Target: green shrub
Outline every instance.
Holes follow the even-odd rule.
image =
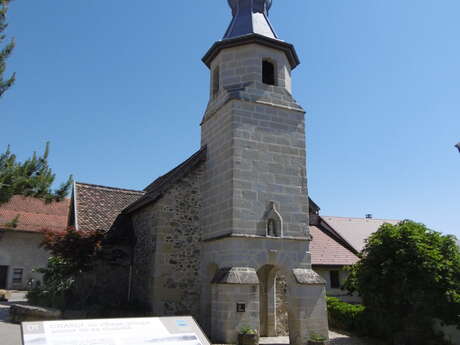
[[[44,307],[49,307],[64,310],[71,300],[72,292],[72,287],[74,286],[75,280],[72,274],[73,273],[72,269],[66,261],[59,257],[50,257],[46,268],[35,269],[36,272],[43,274],[43,285],[35,287],[27,293],[27,298],[31,304]]]
[[[328,296],[327,300],[329,323],[332,328],[349,332],[353,332],[360,331],[363,325],[363,316],[365,311],[365,307],[361,305],[354,305],[347,303],[343,302],[337,298],[329,297]]]
[[[426,324],[423,330],[415,330],[417,334],[412,334],[410,329],[405,329],[401,332],[401,327],[399,323],[399,319],[390,314],[380,311],[372,310],[361,305],[353,305],[342,301],[337,298],[327,297],[329,324],[331,328],[341,331],[348,332],[362,336],[366,336],[383,340],[392,344],[392,342],[422,345],[439,345],[450,344],[444,341],[442,335],[433,332],[431,324]],[[419,339],[417,343],[410,342],[413,337]]]
[[[312,333],[310,336],[310,340],[317,342],[320,342],[327,341],[327,338],[321,335],[316,333]]]
[[[344,302],[337,298],[328,297],[327,299],[329,323],[332,328],[339,330],[356,334],[363,336],[367,336],[382,339],[391,339],[398,329],[398,325],[395,321],[396,319],[388,314],[371,310],[362,305],[355,305]]]
[[[240,334],[245,335],[255,335],[257,334],[257,330],[255,329],[250,328],[252,327],[247,326],[243,326],[240,330]]]

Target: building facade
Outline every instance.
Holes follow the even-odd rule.
[[[66,229],[69,210],[69,199],[59,202],[47,203],[37,198],[15,195],[9,202],[0,206],[0,289],[17,290],[24,290],[29,282],[41,280],[41,275],[33,270],[46,267],[50,253],[40,246],[44,238],[42,230],[47,230],[61,232]]]

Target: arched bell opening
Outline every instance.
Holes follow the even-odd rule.
[[[276,86],[277,84],[277,70],[276,65],[274,61],[270,59],[263,59],[262,64],[262,81],[264,84],[269,85]]]

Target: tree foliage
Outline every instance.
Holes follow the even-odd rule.
[[[15,46],[15,41],[13,39],[6,43],[6,44],[2,49],[2,45],[6,39],[4,32],[8,26],[6,23],[6,18],[8,10],[8,7],[10,0],[0,0],[0,97],[14,84],[15,80],[15,74],[5,79],[3,76],[6,69],[6,60],[11,54]]]
[[[65,232],[58,232],[46,230],[43,231],[44,237],[41,246],[50,252],[52,256],[61,258],[69,268],[69,272],[73,274],[90,271],[93,267],[96,261],[102,255],[102,242],[104,238],[105,232],[100,230],[93,231],[81,230],[77,230],[70,226]]]
[[[8,202],[13,195],[19,195],[30,196],[40,198],[48,202],[55,201],[62,201],[68,194],[72,184],[72,176],[56,190],[52,191],[51,187],[55,179],[55,175],[50,168],[48,163],[49,147],[49,143],[47,142],[43,156],[38,156],[35,152],[33,156],[22,163],[17,161],[16,156],[11,152],[9,146],[3,154],[0,154],[0,204]]]
[[[50,252],[52,256],[48,260],[47,267],[36,269],[36,272],[43,274],[43,285],[38,286],[28,293],[28,298],[31,303],[39,305],[57,308],[63,310],[72,305],[75,298],[73,289],[77,279],[82,273],[89,272],[95,267],[97,261],[102,255],[102,243],[105,233],[102,231],[95,231],[75,230],[72,226],[64,232],[56,232],[47,230],[43,230],[44,236],[41,246]]]
[[[460,253],[453,236],[445,236],[429,229],[425,225],[409,221],[404,221],[396,225],[385,224],[369,238],[362,254],[362,259],[350,269],[350,275],[345,285],[348,290],[359,292],[363,300],[363,304],[377,315],[385,316],[393,328],[392,333],[405,332],[412,330],[420,334],[430,328],[433,319],[437,318],[447,324],[453,324],[460,325]]]

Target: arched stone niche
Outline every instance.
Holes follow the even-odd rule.
[[[271,201],[269,205],[269,208],[266,217],[266,236],[269,237],[283,237],[283,220],[281,215],[276,208],[276,206],[275,202]]]

